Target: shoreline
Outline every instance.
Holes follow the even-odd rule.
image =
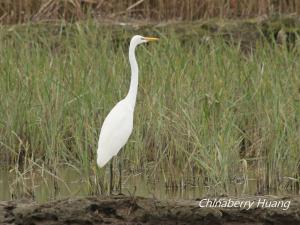
[[[223,224],[229,225],[238,224],[253,225],[274,224],[278,225],[285,224],[300,224],[300,196],[286,197],[264,196],[243,197],[239,198],[235,197],[223,197],[219,199],[238,201],[252,201],[254,205],[261,199],[268,201],[290,201],[290,206],[286,211],[279,208],[252,207],[248,210],[244,208],[234,207],[227,208],[217,207],[199,207],[199,202],[204,199],[200,199],[193,201],[161,201],[156,199],[131,196],[116,195],[118,196],[97,196],[81,198],[70,198],[39,204],[30,200],[4,201],[0,201],[0,224],[42,224],[44,225],[57,224],[61,225],[70,224],[120,224],[200,224],[222,225]]]

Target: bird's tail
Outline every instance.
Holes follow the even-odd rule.
[[[97,153],[97,165],[101,168],[105,166],[112,157],[111,155],[104,154],[104,152],[99,149],[101,148],[98,148]]]

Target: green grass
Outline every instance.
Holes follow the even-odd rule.
[[[300,172],[300,130],[299,126],[300,110],[300,61],[298,45],[293,50],[263,42],[258,42],[252,52],[244,53],[239,45],[233,45],[220,38],[203,41],[197,35],[184,43],[175,32],[164,29],[157,34],[157,30],[146,30],[162,37],[160,42],[137,48],[137,57],[140,69],[139,88],[134,123],[134,131],[124,151],[123,158],[127,175],[141,171],[152,179],[163,176],[167,186],[177,187],[188,184],[205,185],[215,190],[227,193],[237,179],[251,177],[258,181],[258,191],[283,189],[288,187],[295,188]],[[46,26],[28,25],[21,27],[0,28],[0,154],[1,164],[5,162],[20,176],[30,176],[32,170],[45,170],[52,174],[61,166],[75,167],[88,182],[92,193],[99,189],[103,191],[107,185],[108,174],[102,170],[96,169],[96,150],[100,128],[103,120],[114,104],[127,94],[130,80],[130,70],[127,57],[128,39],[133,33],[125,30],[119,30],[117,39],[111,27],[102,27],[92,22],[88,22],[52,28]],[[97,186],[98,181],[102,186]]]

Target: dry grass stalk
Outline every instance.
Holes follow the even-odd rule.
[[[126,0],[122,1],[112,0],[111,1],[105,0],[2,0],[0,3],[0,22],[5,23],[20,23],[29,21],[50,20],[60,20],[62,19],[71,21],[93,16],[104,18],[114,18],[122,16],[139,19],[140,18],[148,20],[193,20],[211,17],[216,17],[235,18],[277,14],[290,14],[292,13],[299,14],[300,10],[300,2],[296,0],[255,0],[251,1],[245,0],[183,0],[185,1],[175,0],[170,1],[164,0],[155,0],[151,1],[139,0]]]

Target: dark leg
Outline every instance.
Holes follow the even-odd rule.
[[[122,194],[122,153],[120,153],[119,162],[119,194]]]
[[[110,162],[110,180],[109,193],[111,196],[113,189],[113,157]]]

